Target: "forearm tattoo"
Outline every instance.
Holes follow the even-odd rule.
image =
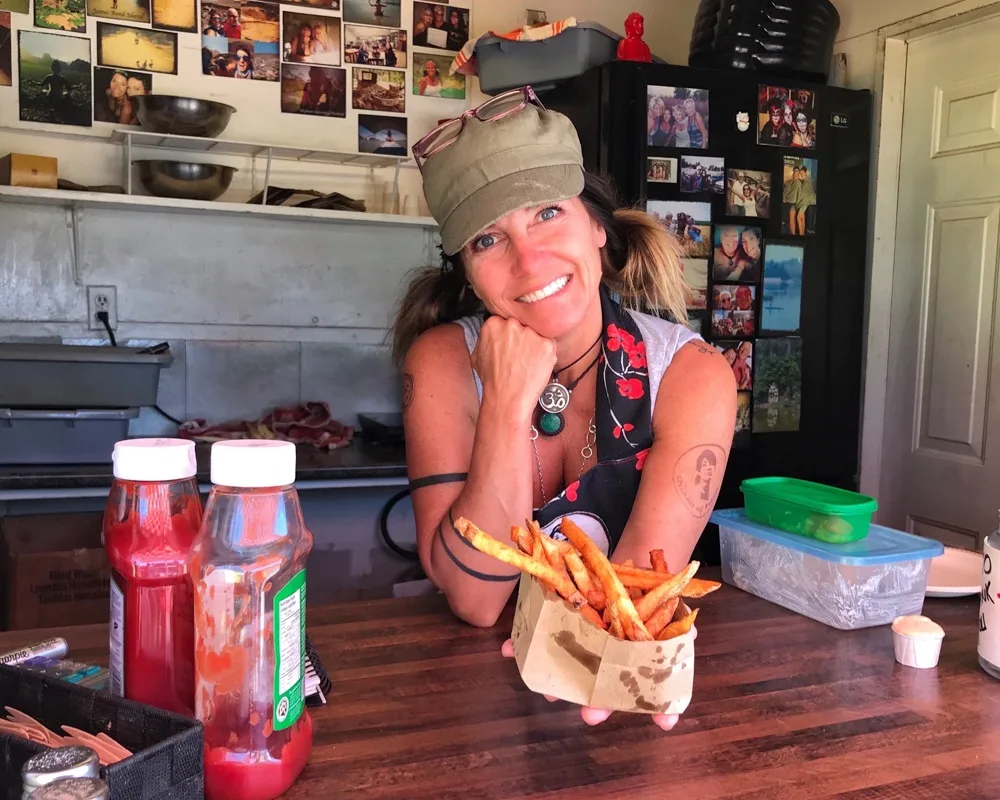
[[[691,514],[697,518],[703,518],[712,510],[718,497],[722,484],[726,460],[726,454],[722,447],[712,444],[701,444],[682,454],[675,464],[673,474],[673,483],[678,494]]]
[[[444,550],[455,565],[463,572],[479,580],[489,582],[512,582],[518,580],[520,576],[520,570],[512,575],[498,575],[485,573],[472,569],[461,561],[450,548],[447,541],[448,533],[445,529],[443,520],[436,530],[436,533]],[[471,548],[475,549],[465,538],[460,535],[454,525],[450,507],[449,510],[449,526],[456,537]]]

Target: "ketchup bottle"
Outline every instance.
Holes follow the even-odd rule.
[[[118,442],[114,449],[114,480],[104,516],[103,537],[111,569],[110,666],[113,692],[120,696],[192,717],[194,709],[194,638],[192,589],[187,567],[188,553],[200,527],[202,512],[196,479],[196,462],[193,442],[176,439],[137,439]]]
[[[195,715],[203,723],[205,742],[205,794],[208,800],[274,800],[290,788],[306,764],[312,749],[313,725],[304,703],[306,559],[312,547],[312,536],[306,528],[295,488],[296,451],[293,443],[270,440],[239,440],[214,443],[211,454],[211,489],[202,526],[189,559],[195,599]]]

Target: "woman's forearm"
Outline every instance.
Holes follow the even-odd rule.
[[[496,537],[505,540],[512,524],[522,524],[532,513],[533,473],[530,469],[529,417],[513,405],[485,396],[479,412],[471,461],[464,487],[441,520],[434,535],[427,572],[434,582],[445,594],[455,614],[473,625],[489,626],[495,623],[516,585],[520,572],[474,549],[453,529],[452,521],[464,516]]]

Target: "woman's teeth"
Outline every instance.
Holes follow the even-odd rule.
[[[556,293],[566,286],[569,281],[569,276],[564,276],[555,280],[551,283],[539,290],[522,296],[518,298],[518,302],[531,303],[539,301]]]

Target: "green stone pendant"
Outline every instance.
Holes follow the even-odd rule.
[[[565,425],[564,417],[561,413],[543,412],[540,417],[539,422],[539,429],[545,436],[554,436],[559,434],[563,429]]]

